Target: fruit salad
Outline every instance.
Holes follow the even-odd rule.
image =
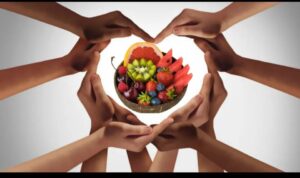
[[[173,100],[181,94],[187,86],[193,75],[189,71],[189,65],[183,65],[183,59],[182,57],[175,59],[172,54],[172,49],[163,54],[155,44],[146,42],[140,42],[132,45],[127,51],[123,62],[117,69],[116,81],[118,92],[124,96],[128,100],[139,105],[146,106],[155,106],[167,103]]]

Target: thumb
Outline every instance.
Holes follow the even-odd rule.
[[[213,81],[212,75],[209,73],[207,73],[204,77],[202,87],[200,91],[200,93],[203,97],[204,98],[209,97],[212,89]]]
[[[95,94],[96,100],[101,100],[101,99],[106,97],[106,94],[104,90],[102,85],[101,80],[98,74],[95,74],[91,76],[91,82],[94,94]]]
[[[88,74],[92,73],[96,73],[97,71],[98,66],[100,58],[100,56],[99,52],[95,51],[92,51],[89,55],[88,57],[90,62],[89,68],[87,70],[87,74],[88,72],[87,76]]]
[[[204,56],[206,64],[207,64],[208,72],[213,74],[217,73],[217,69],[215,64],[214,63],[212,55],[213,54],[209,51],[207,51]]]

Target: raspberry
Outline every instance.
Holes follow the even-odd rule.
[[[121,82],[118,84],[118,88],[119,92],[123,93],[128,90],[128,85],[126,83],[122,82]]]
[[[122,66],[121,65],[118,69],[118,74],[122,76],[126,74],[127,70],[126,67]]]

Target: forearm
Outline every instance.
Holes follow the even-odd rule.
[[[260,12],[273,6],[277,4],[277,2],[234,2],[232,3],[217,13],[223,20],[222,27],[221,31],[223,32],[224,31],[235,24],[243,20]]]
[[[132,152],[127,150],[127,153],[131,168],[131,171],[134,172],[147,172],[149,169],[152,163],[152,161],[149,154],[147,150],[147,147],[140,152]]]
[[[106,171],[107,161],[107,155],[108,149],[103,149],[98,153],[94,155],[87,160],[82,163],[81,172],[104,172]],[[91,129],[90,136],[93,132],[94,134],[95,129]]]
[[[18,13],[43,22],[62,28],[75,34],[81,37],[84,37],[82,28],[82,24],[85,19],[85,18],[74,12],[68,9],[57,3],[51,2],[4,2],[0,4],[0,8],[1,8]]]
[[[5,171],[14,172],[65,172],[69,170],[90,157],[95,154],[104,149],[104,145],[101,138],[100,133],[96,133],[75,142],[47,154],[21,164],[11,168],[10,168]]]
[[[64,62],[63,58],[54,59],[45,61],[21,66],[7,69],[0,70],[0,100],[13,95],[25,90],[36,86],[46,82],[72,73],[72,71]]]
[[[197,150],[198,166],[198,171],[201,172],[224,172],[224,169],[223,169],[219,166],[206,157],[198,151]],[[216,136],[214,131],[213,126],[207,126],[205,129],[205,133],[207,133],[211,138],[216,139]]]
[[[209,136],[199,129],[198,130],[198,140],[193,147],[207,158],[226,170],[226,171],[231,172],[279,172],[280,170],[264,163],[241,152],[229,146],[211,138]]]
[[[241,76],[258,82],[268,86],[279,90],[294,96],[300,98],[300,70],[298,69],[293,68],[275,64],[249,59],[243,58],[241,63],[237,69],[233,74]]]
[[[175,165],[178,153],[178,150],[172,150],[170,151],[164,151],[166,152],[157,151],[157,153],[155,157],[149,170],[149,172],[173,172],[174,170]]]

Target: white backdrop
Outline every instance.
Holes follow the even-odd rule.
[[[297,137],[300,133],[298,127],[299,123],[300,103],[296,98],[249,80],[223,73],[221,75],[229,95],[216,117],[215,128],[218,139],[256,158],[286,171],[300,171],[300,162],[298,146],[300,142]],[[0,102],[0,142],[0,168],[8,167],[41,155],[86,136],[89,132],[90,124],[87,114],[78,99],[76,94],[84,73],[80,73],[53,81],[4,100]],[[299,48],[298,41],[300,33],[298,32],[300,12],[300,3],[282,3],[275,7],[239,23],[223,33],[235,51],[243,56],[299,68]],[[55,27],[0,9],[0,49],[1,69],[40,61],[65,55],[72,47],[78,39],[75,35]],[[118,10],[130,18],[151,35],[155,36],[177,15],[185,8],[192,8],[200,10],[213,12],[222,9],[230,3],[194,3],[190,2],[172,3],[138,3],[134,2],[120,3],[107,2],[83,3],[60,3],[84,16],[90,17]],[[207,72],[202,52],[195,46],[192,40],[180,37],[171,36],[158,45],[162,51],[167,51],[172,48],[175,57],[184,57],[184,63],[190,65],[194,76],[190,83],[187,93],[180,103],[173,108],[161,114],[145,114],[135,113],[147,124],[158,123],[172,112],[186,103],[201,89],[203,75]],[[110,56],[116,56],[115,64],[120,64],[127,49],[131,44],[141,39],[133,37],[113,40],[101,55],[101,61],[97,71],[101,75],[105,91],[120,104],[124,106],[116,95],[113,84],[113,76],[114,70],[110,64]],[[130,171],[128,160],[124,150],[113,148],[109,148],[108,172]],[[197,165],[196,152],[190,149],[181,149],[175,168],[175,172],[188,171],[197,171]],[[152,159],[157,151],[153,145],[147,145]],[[79,165],[71,171],[79,171]]]

